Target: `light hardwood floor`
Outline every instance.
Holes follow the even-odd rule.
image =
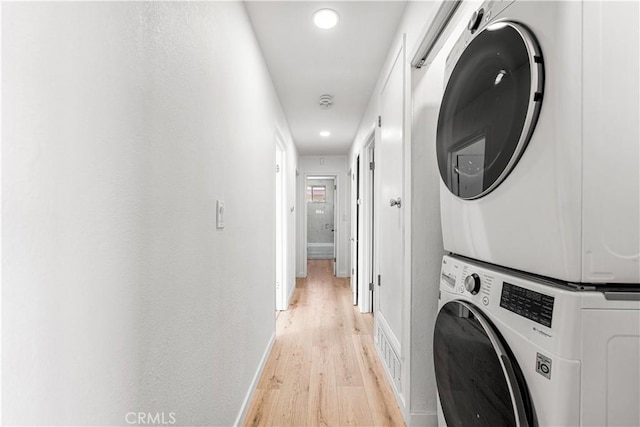
[[[308,266],[308,278],[299,279],[289,310],[280,313],[276,322],[276,339],[255,393],[244,426],[405,426],[387,378],[376,354],[373,341],[373,317],[369,314],[360,314],[352,304],[349,279],[333,277],[330,260],[311,260]]]

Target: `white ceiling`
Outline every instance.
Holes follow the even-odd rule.
[[[354,138],[359,124],[370,99],[386,55],[390,47],[406,3],[402,1],[246,1],[246,7],[268,66],[294,140],[300,155],[321,155],[346,154]],[[328,30],[319,29],[312,23],[312,14],[320,8],[332,8],[340,14],[340,20],[337,26]],[[324,94],[334,95],[334,107],[325,111],[319,107],[319,97]],[[321,130],[329,130],[332,134],[326,138],[318,135]]]

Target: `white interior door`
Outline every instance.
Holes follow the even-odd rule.
[[[404,173],[403,162],[404,85],[404,72],[403,49],[400,49],[380,94],[381,119],[380,124],[380,143],[376,145],[376,180],[378,197],[376,202],[378,239],[377,237],[378,272],[380,276],[377,299],[377,321],[384,324],[399,353],[400,339],[402,330],[404,281],[403,273],[404,267],[404,233],[403,212],[404,208],[403,177]]]

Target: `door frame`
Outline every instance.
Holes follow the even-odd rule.
[[[357,278],[359,297],[358,306],[361,313],[374,313],[373,306],[376,284],[374,273],[375,261],[374,241],[375,237],[375,170],[370,169],[370,164],[375,161],[375,150],[377,125],[373,123],[369,132],[365,143],[358,156],[360,160],[360,196],[359,217],[357,222],[359,229],[357,234],[359,237],[358,242]],[[369,290],[369,283],[373,283],[373,290]]]
[[[360,154],[357,154],[349,173],[351,181],[350,195],[349,199],[351,202],[351,225],[350,229],[351,235],[350,241],[351,259],[351,267],[350,274],[352,297],[352,302],[354,306],[358,306],[362,292],[360,288],[361,276],[359,275],[360,261],[359,251],[361,250],[359,238],[361,237],[359,224],[361,219],[360,214],[361,207],[360,204],[360,199],[361,163],[361,159]]]
[[[280,311],[287,310],[288,306],[287,283],[287,242],[287,221],[286,164],[286,150],[281,136],[276,132],[275,143],[275,166],[274,164],[275,180],[275,247],[274,259],[275,269],[275,310]]]
[[[308,213],[306,197],[306,188],[308,178],[319,177],[326,177],[333,178],[335,183],[334,198],[334,251],[333,274],[337,277],[337,261],[339,253],[338,247],[340,241],[342,228],[339,219],[341,214],[340,205],[341,186],[340,177],[340,172],[336,171],[316,171],[308,171],[303,173],[300,198],[303,204],[302,227],[302,248],[303,272],[303,278],[308,275],[307,262],[308,264],[307,251],[308,238],[307,233],[307,225]]]

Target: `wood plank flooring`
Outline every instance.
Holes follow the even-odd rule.
[[[260,380],[245,421],[245,426],[404,426],[403,419],[386,376],[375,352],[373,340],[373,317],[369,314],[360,314],[352,304],[348,278],[337,278],[332,275],[332,266],[330,260],[310,260],[308,267],[308,278],[299,279],[289,310],[279,314],[277,321],[276,339]]]

